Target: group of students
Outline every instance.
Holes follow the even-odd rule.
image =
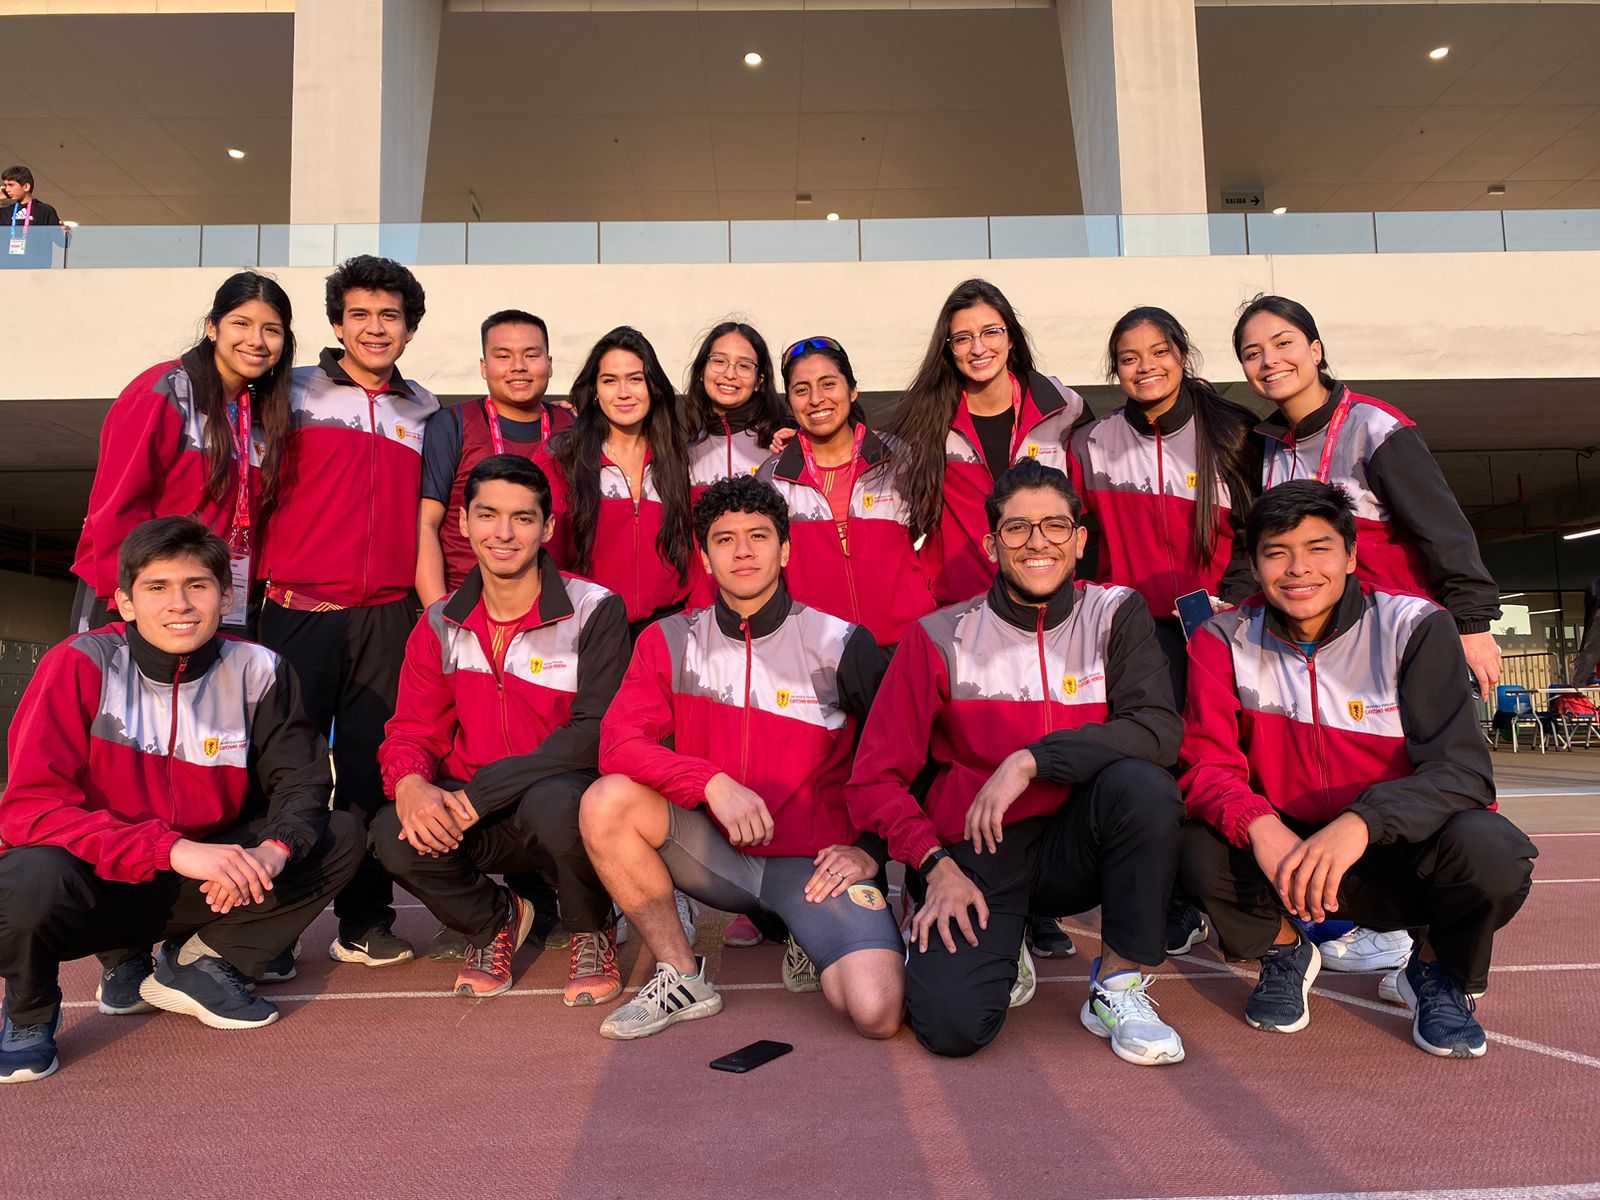
[[[864,1037],[890,1037],[905,1023],[936,1054],[975,1053],[1034,992],[1033,956],[1074,952],[1060,918],[1100,907],[1102,943],[1079,1021],[1127,1062],[1180,1062],[1184,1044],[1147,994],[1158,966],[1215,932],[1225,955],[1260,960],[1245,1019],[1260,1030],[1301,1030],[1317,970],[1382,937],[1402,947],[1383,986],[1413,1010],[1413,1040],[1431,1054],[1476,1058],[1487,1046],[1472,1006],[1486,984],[1492,939],[1526,898],[1536,850],[1494,807],[1492,772],[1471,699],[1497,682],[1496,589],[1435,463],[1405,416],[1336,382],[1311,313],[1285,297],[1258,296],[1241,311],[1232,340],[1248,382],[1277,412],[1261,424],[1201,379],[1184,328],[1164,309],[1136,308],[1113,326],[1107,359],[1127,403],[1096,419],[1078,393],[1037,372],[1019,316],[990,282],[963,281],[943,304],[916,376],[879,430],[867,425],[847,351],[832,337],[803,337],[774,359],[754,327],[728,320],[703,338],[680,396],[644,335],[624,326],[601,337],[576,375],[568,403],[549,403],[549,330],[533,314],[507,309],[482,323],[484,398],[447,409],[395,367],[425,314],[424,289],[403,265],[362,255],[328,277],[325,308],[339,346],[297,370],[289,298],[272,279],[244,271],[222,284],[196,346],[136,378],[110,409],[78,556],[83,630],[46,654],[14,720],[0,822],[0,1082],[35,1080],[56,1070],[60,962],[99,955],[101,1012],[176,1011],[223,1029],[270,1024],[278,1010],[254,986],[293,977],[297,937],[332,898],[335,960],[383,968],[416,954],[393,928],[396,881],[441,920],[434,956],[462,958],[455,991],[484,998],[512,987],[514,954],[530,935],[571,944],[566,1005],[608,1004],[622,994],[617,942],[640,937],[657,970],[599,1029],[623,1041],[719,1012],[723,1002],[694,946],[693,901],[735,914],[729,944],[785,941],[784,986],[822,994]],[[1198,593],[1217,611],[1186,641],[1176,607]],[[889,861],[905,865],[905,929],[888,904]],[[1333,916],[1360,925],[1317,947]]]

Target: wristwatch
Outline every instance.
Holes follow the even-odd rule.
[[[934,850],[921,866],[917,868],[925,882],[929,881],[933,870],[941,861],[953,859],[948,851],[941,847]]]

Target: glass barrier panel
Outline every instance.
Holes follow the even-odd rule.
[[[1376,252],[1373,213],[1246,213],[1247,246],[1249,254],[1331,254]]]
[[[853,262],[860,259],[860,237],[859,222],[852,220],[831,221],[813,219],[801,221],[767,220],[730,221],[731,262],[764,263]]]
[[[253,267],[259,264],[260,227],[252,225],[208,225],[201,228],[200,265],[204,267]]]
[[[1211,253],[1212,216],[1204,214],[1188,215],[1134,214],[1121,217],[1122,254],[1130,257],[1207,255]]]
[[[5,227],[0,227],[0,236],[5,237],[6,245],[0,249],[0,270],[25,270],[58,268],[64,266],[67,243],[72,231],[60,226],[41,227],[35,225],[24,234],[20,226],[17,232],[20,242],[13,247],[9,232]]]
[[[1117,257],[1120,249],[1118,224],[1115,216],[1044,215],[1033,216],[991,217],[989,221],[990,242],[989,257],[996,259],[1023,258],[1082,258]]]
[[[335,251],[337,260],[342,261],[359,254],[372,254],[408,265],[458,265],[466,262],[466,223],[385,223],[381,224],[341,224],[336,228]]]
[[[487,265],[546,264],[594,264],[599,262],[599,225],[593,222],[500,222],[494,223],[472,223],[467,226],[467,263]]]
[[[667,264],[727,263],[729,259],[729,223],[720,221],[642,221],[638,222],[600,222],[600,259],[601,263]]]
[[[988,219],[984,217],[870,219],[861,221],[861,261],[903,261],[969,259],[985,259],[989,258]]]
[[[66,254],[67,265],[76,268],[190,268],[200,265],[200,226],[155,225],[149,226],[86,226],[73,230]]]
[[[1508,210],[1503,213],[1505,234],[1505,248],[1509,251],[1563,251],[1600,249],[1600,210]]]
[[[336,227],[331,225],[262,225],[260,229],[259,264],[264,267],[312,266],[333,266],[335,261]]]
[[[1375,214],[1376,244],[1379,253],[1495,252],[1505,250],[1504,235],[1500,212],[1495,209],[1451,212],[1379,212]]]

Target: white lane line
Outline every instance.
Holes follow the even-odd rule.
[[[1483,1188],[1438,1188],[1432,1189],[1343,1192],[1253,1194],[1170,1197],[1145,1197],[1140,1200],[1600,1200],[1600,1183],[1582,1184],[1518,1186]]]
[[[1583,797],[1600,795],[1600,788],[1544,789],[1533,787],[1522,787],[1507,789],[1498,789],[1496,793],[1497,798],[1560,798]]]
[[[1533,838],[1583,837],[1595,837],[1600,836],[1600,830],[1594,831],[1574,831],[1542,832],[1527,834]]]
[[[1534,879],[1534,884],[1587,884],[1600,883],[1600,877],[1590,877],[1586,878]]]

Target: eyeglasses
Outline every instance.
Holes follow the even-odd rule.
[[[1062,545],[1068,542],[1076,530],[1076,525],[1068,518],[1056,516],[1034,521],[1016,518],[1002,522],[995,534],[1004,546],[1011,549],[1021,549],[1029,543],[1036,528],[1040,530],[1048,542],[1055,545]]]
[[[831,338],[822,336],[815,336],[802,339],[792,344],[784,350],[781,361],[785,365],[800,354],[808,350],[831,350],[845,353],[841,343]]]
[[[736,376],[746,378],[753,378],[757,371],[757,365],[755,361],[747,359],[732,359],[720,354],[713,354],[707,359],[706,370],[715,375],[725,374],[731,367]]]
[[[999,344],[1006,338],[1007,330],[1003,325],[993,325],[980,330],[976,336],[985,346],[994,346]],[[962,354],[968,351],[973,345],[975,336],[967,332],[960,332],[946,339],[953,353]]]

